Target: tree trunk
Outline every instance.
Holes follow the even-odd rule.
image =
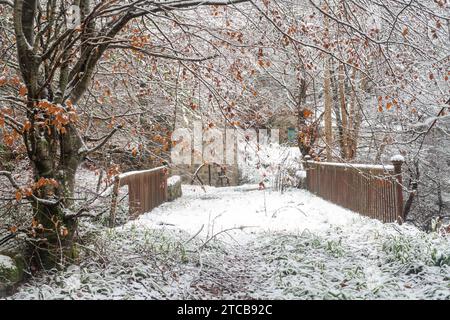
[[[349,131],[348,132],[348,147],[347,151],[348,159],[354,159],[356,156],[357,141],[358,137],[359,126],[358,122],[360,117],[359,113],[359,108],[357,108],[356,93],[357,88],[356,77],[356,69],[353,68],[352,73],[351,80],[351,87],[350,108],[348,122]]]
[[[76,257],[74,246],[74,237],[76,230],[76,219],[67,215],[73,204],[76,172],[81,160],[77,152],[81,146],[81,141],[72,125],[66,125],[64,134],[53,128],[51,136],[45,129],[43,133],[35,129],[31,138],[37,142],[31,157],[34,168],[35,189],[34,194],[37,198],[33,203],[34,224],[38,243],[35,248],[34,253],[35,262],[45,268],[57,265],[62,265]],[[59,157],[59,161],[54,160]]]
[[[330,90],[331,85],[330,78],[331,75],[330,70],[330,64],[328,56],[325,61],[324,89],[324,105],[325,109],[324,116],[325,138],[326,150],[326,155],[327,161],[332,161],[332,146],[333,142],[332,129],[332,98]]]
[[[405,220],[406,220],[411,210],[414,201],[417,195],[420,178],[420,173],[419,162],[415,160],[414,164],[414,168],[415,172],[413,172],[411,168],[409,169],[410,175],[409,188],[410,190],[407,201],[405,203],[403,211],[403,216]]]
[[[340,155],[342,159],[345,159],[344,142],[344,128],[341,115],[339,96],[339,78],[335,75],[333,63],[331,63],[331,70],[330,74],[331,78],[332,96],[332,101],[336,122],[338,138],[338,142],[340,147]]]
[[[297,138],[298,146],[302,155],[302,156],[309,155],[311,148],[311,133],[309,128],[306,122],[306,118],[305,112],[308,112],[304,107],[306,97],[307,85],[305,79],[300,79],[299,90],[297,104],[297,118],[298,134]]]
[[[42,204],[35,202],[33,205],[33,212],[37,226],[37,237],[38,241],[33,251],[33,262],[40,268],[48,269],[57,266],[62,266],[73,261],[76,257],[76,253],[74,245],[74,238],[76,230],[76,219],[67,219],[65,216],[65,211],[63,206],[56,205]]]
[[[344,65],[341,63],[339,66],[338,84],[339,98],[340,111],[341,115],[342,127],[342,134],[341,153],[344,159],[348,159],[348,130],[349,132],[348,123],[348,114],[346,106],[345,88],[345,84]]]
[[[333,142],[332,123],[332,106],[331,83],[330,57],[326,56],[325,58],[324,73],[324,121],[325,133],[326,155],[327,161],[332,161],[332,146]],[[329,18],[325,16],[324,27],[325,25],[324,40],[328,44],[330,40],[329,31]],[[328,6],[326,6],[324,10],[328,11]]]

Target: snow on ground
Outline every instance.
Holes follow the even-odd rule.
[[[224,230],[231,230],[220,238],[228,242],[238,241],[241,245],[252,239],[256,233],[264,231],[271,232],[300,232],[306,229],[316,232],[322,232],[333,226],[350,224],[358,216],[346,210],[331,204],[305,191],[295,189],[282,193],[269,190],[259,190],[258,185],[247,185],[236,187],[221,188],[207,187],[205,193],[200,187],[183,185],[183,197],[172,203],[167,203],[142,216],[133,223],[137,225],[152,228],[160,227],[182,229],[193,235],[200,230],[199,237],[206,239]]]
[[[385,224],[364,217],[329,203],[303,190],[291,189],[283,193],[267,190],[259,190],[254,184],[238,187],[220,188],[206,187],[206,193],[198,186],[183,186],[183,197],[159,207],[135,220],[114,229],[104,228],[85,222],[86,244],[80,247],[84,257],[78,266],[71,266],[67,270],[40,275],[21,287],[13,299],[176,299],[254,299],[258,298],[277,299],[450,299],[450,239],[434,233],[426,234],[409,225]]]

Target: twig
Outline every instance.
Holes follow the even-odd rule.
[[[84,156],[88,154],[92,153],[98,150],[104,146],[115,133],[123,127],[122,125],[119,125],[112,129],[109,134],[105,136],[103,140],[96,146],[92,148],[88,149],[81,149],[79,152],[80,155]]]
[[[234,230],[242,230],[246,228],[254,228],[258,226],[242,226],[238,227],[228,228],[216,233],[206,240],[199,248],[199,250],[203,249],[208,243],[219,235],[223,233],[225,233]]]
[[[195,238],[200,234],[204,227],[204,224],[202,224],[201,228],[189,239],[183,243],[183,247],[184,246]]]
[[[53,206],[58,205],[61,201],[61,199],[55,201],[39,198],[33,194],[25,198],[32,199],[37,202],[44,203],[42,204]],[[0,171],[0,176],[4,176],[9,180],[11,184],[15,189],[20,190],[20,187],[12,176],[11,172],[5,171]]]
[[[295,209],[299,211],[304,215],[307,216],[307,214],[305,212],[298,208],[293,206],[286,206],[281,208],[280,208],[275,211],[272,215],[272,218],[276,218],[277,217],[277,213],[282,210],[285,209],[291,208]]]
[[[194,173],[192,180],[191,178],[191,183],[192,185],[195,180],[196,177],[197,179],[200,183],[201,187],[202,188],[204,192],[206,192],[206,188],[205,190],[203,182],[201,179],[198,175],[198,174],[201,169],[205,164],[206,163],[202,163],[196,170]]]

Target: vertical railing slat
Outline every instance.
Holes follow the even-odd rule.
[[[160,168],[132,173],[128,175],[118,176],[115,179],[112,197],[110,216],[110,226],[113,227],[115,223],[115,218],[119,188],[124,185],[128,185],[129,211],[130,218],[135,218],[141,214],[150,211],[164,202],[167,201],[167,182],[166,167],[160,167]]]
[[[401,163],[394,163],[394,170],[390,169],[384,169],[380,167],[360,166],[347,166],[340,164],[330,164],[332,163],[321,164],[320,162],[305,160],[306,180],[306,188],[311,192],[325,199],[366,216],[377,219],[384,222],[392,222],[396,221],[400,222],[404,219],[402,210],[403,208],[403,201],[401,171]]]

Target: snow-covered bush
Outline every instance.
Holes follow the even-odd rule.
[[[263,183],[267,187],[272,187],[282,191],[287,186],[297,186],[297,179],[296,174],[302,167],[299,149],[295,147],[291,147],[280,144],[271,143],[264,145],[252,146],[251,144],[242,146],[239,150],[238,164],[242,182],[247,183]]]

